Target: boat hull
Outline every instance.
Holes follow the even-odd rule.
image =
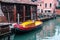
[[[15,31],[16,33],[21,32],[26,32],[34,30],[41,29],[42,27],[42,25],[39,25],[32,28],[29,28],[24,30],[17,28],[15,28]]]
[[[38,21],[31,20],[24,22],[20,24],[16,24],[14,25],[15,31],[20,32],[25,32],[38,29],[41,28],[41,27],[43,23],[42,21]]]

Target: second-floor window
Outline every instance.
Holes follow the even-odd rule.
[[[41,3],[40,6],[42,6]]]
[[[45,8],[47,8],[47,3],[45,3]]]
[[[50,7],[52,7],[52,3],[50,3]]]

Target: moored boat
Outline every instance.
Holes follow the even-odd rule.
[[[26,21],[20,24],[15,24],[14,26],[15,30],[22,31],[27,31],[35,29],[41,27],[41,26],[43,22],[41,21],[39,21],[30,20]]]

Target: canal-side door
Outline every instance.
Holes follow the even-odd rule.
[[[19,15],[19,22],[23,22],[23,5],[16,5],[16,20],[18,23],[18,13]]]
[[[35,19],[36,21],[37,15],[37,7],[33,5],[23,5],[19,4],[21,5],[16,5],[16,15],[19,14],[19,22],[28,21],[26,20],[31,20],[32,17],[34,21]],[[18,16],[16,16],[16,20],[18,23]],[[32,7],[32,11],[31,9]]]
[[[16,10],[17,10],[16,15],[19,13],[19,22],[23,22],[25,17],[25,21],[27,21],[27,20],[31,20],[31,12],[30,12],[30,5],[18,5],[16,6]],[[16,19],[18,21],[18,15]],[[25,9],[24,9],[25,6]],[[24,10],[26,10],[24,11]],[[25,15],[25,16],[24,16]]]
[[[25,21],[30,20],[31,20],[31,16],[30,5],[25,5]]]

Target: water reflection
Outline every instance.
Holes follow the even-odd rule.
[[[56,28],[55,31],[55,35],[51,37],[48,37],[48,36],[43,39],[40,40],[60,40],[60,32],[59,28]],[[56,25],[56,27],[57,27],[57,26]],[[59,26],[58,25],[58,27],[59,27]]]
[[[36,40],[60,40],[60,18],[56,19],[56,20],[49,21],[48,23],[45,23],[45,25],[44,25],[43,30],[41,32],[36,34]],[[46,25],[46,24],[49,24],[49,25]],[[43,37],[41,37],[43,35]],[[44,32],[46,32],[44,33]],[[41,34],[43,34],[41,35]],[[44,35],[44,34],[46,34]],[[45,28],[44,28],[45,27]]]
[[[37,33],[36,36],[36,40],[49,39],[45,37],[50,37],[54,36],[55,32],[55,25],[54,21],[50,21],[46,23],[45,23],[42,30],[40,31],[42,32]]]

